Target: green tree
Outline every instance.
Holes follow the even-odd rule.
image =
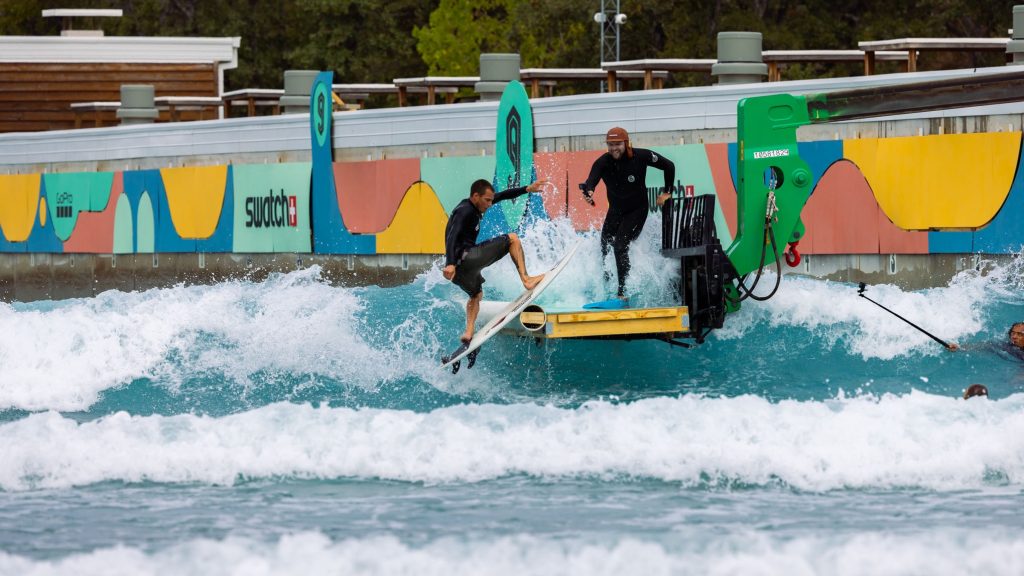
[[[599,67],[597,25],[592,21],[593,9],[591,0],[564,0],[560,2],[545,2],[541,0],[488,0],[481,2],[466,0],[442,0],[431,14],[428,26],[414,28],[413,34],[417,41],[416,47],[431,75],[474,76],[479,74],[479,54],[489,52],[519,52],[522,67]],[[593,82],[588,84],[564,83],[559,86],[561,94],[581,91],[594,91]]]
[[[302,0],[299,4],[298,16],[301,21],[316,23],[288,52],[288,60],[296,66],[302,67],[335,70],[340,82],[391,82],[394,78],[423,75],[427,68],[416,52],[412,30],[416,24],[425,24],[436,3],[419,0],[391,0],[387,2],[378,2],[350,0]]]
[[[333,69],[342,82],[389,81],[395,77],[424,75],[477,75],[480,52],[519,52],[524,67],[598,67],[600,62],[599,27],[591,18],[600,5],[598,0],[163,0],[73,0],[76,8],[124,8],[122,20],[96,20],[111,35],[240,36],[239,67],[226,75],[227,88],[281,86],[282,71],[289,68]],[[732,30],[760,31],[764,36],[764,49],[854,49],[859,41],[912,36],[953,37],[1004,37],[1012,22],[1012,2],[979,2],[968,0],[850,0],[839,5],[822,0],[622,0],[622,9],[629,17],[621,32],[621,59],[656,58],[715,58],[717,32]],[[41,18],[41,9],[68,7],[68,0],[0,0],[0,35],[57,35],[61,22]],[[920,70],[1002,64],[1004,55],[996,53],[926,53],[919,62]],[[790,67],[784,75],[788,79],[860,74],[862,66],[810,63]],[[711,78],[707,74],[676,74],[669,85],[708,84]],[[592,83],[559,85],[560,93],[595,90]],[[895,64],[879,64],[882,71],[897,71]]]
[[[478,71],[478,57],[481,52],[507,52],[514,49],[508,23],[510,16],[523,0],[441,0],[439,6],[430,14],[428,26],[413,28],[413,35],[418,41],[417,48],[431,75],[448,75],[457,76],[476,75]]]

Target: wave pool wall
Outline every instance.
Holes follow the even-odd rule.
[[[212,282],[239,276],[254,277],[319,264],[327,279],[344,284],[400,284],[432,265],[441,252],[447,215],[475,179],[495,175],[498,102],[335,113],[328,187],[313,186],[309,115],[297,115],[0,135],[0,299],[23,300],[89,295],[111,288],[130,290],[186,282]],[[842,280],[888,282],[914,287],[942,283],[959,270],[976,265],[980,253],[1006,259],[1024,245],[1024,227],[1015,216],[1021,209],[1020,152],[1023,105],[1006,104],[801,129],[801,154],[815,171],[816,186],[803,216],[808,232],[800,248],[807,257],[798,272]],[[735,109],[739,98],[775,92],[817,92],[899,82],[967,76],[986,71],[966,70],[854,78],[589,95],[532,100],[533,171],[555,185],[542,198],[544,217],[569,219],[578,231],[599,226],[607,205],[599,187],[597,207],[588,207],[574,190],[602,149],[606,128],[617,124],[629,129],[637,146],[651,147],[677,163],[678,180],[699,194],[716,194],[718,228],[725,244],[735,232]],[[989,219],[983,228],[955,231],[922,229],[915,219],[927,206],[953,206],[976,211]],[[317,227],[318,211],[335,210],[333,224]],[[352,240],[346,243],[317,242],[341,234]],[[650,184],[660,185],[661,171],[651,171]]]

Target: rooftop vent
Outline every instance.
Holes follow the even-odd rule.
[[[92,30],[74,30],[72,26],[72,18],[119,17],[123,16],[123,10],[119,9],[46,9],[41,11],[44,18],[56,17],[62,19],[62,36],[90,36],[101,37],[105,34],[102,29]]]

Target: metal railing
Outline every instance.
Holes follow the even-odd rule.
[[[681,255],[685,252],[708,245],[717,240],[717,236],[714,222],[715,196],[711,194],[681,198],[673,197],[668,199],[662,208],[662,252],[668,255]]]

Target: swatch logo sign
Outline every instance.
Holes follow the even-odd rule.
[[[71,218],[73,214],[73,207],[72,209],[73,197],[69,192],[61,192],[56,199],[56,218]]]
[[[297,196],[286,196],[283,189],[276,195],[271,188],[266,196],[246,198],[245,205],[246,219],[245,228],[270,228],[297,227]]]

